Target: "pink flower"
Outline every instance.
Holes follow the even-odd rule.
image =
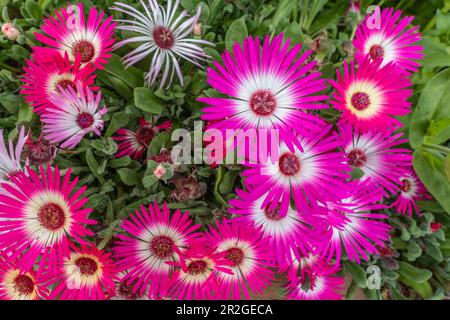
[[[382,11],[380,16],[379,27],[368,24],[368,20],[372,18],[370,14],[359,26],[356,32],[353,44],[356,49],[355,56],[358,63],[362,64],[368,55],[372,61],[381,60],[381,67],[391,63],[400,71],[405,71],[409,73],[417,71],[421,63],[417,62],[423,58],[423,47],[418,44],[422,37],[418,31],[419,26],[409,27],[410,23],[414,20],[414,17],[405,17],[401,18],[402,11],[391,8],[387,8]],[[391,72],[389,76],[393,75]]]
[[[340,124],[339,129],[345,151],[349,164],[364,171],[363,181],[367,181],[394,193],[397,189],[398,178],[406,172],[412,163],[412,154],[411,150],[403,148],[399,148],[399,146],[408,142],[408,139],[400,139],[403,133],[383,132],[371,132],[359,133],[350,126],[346,124]]]
[[[82,65],[90,64],[96,68],[102,69],[111,56],[112,47],[115,41],[114,36],[114,30],[116,23],[112,21],[112,15],[103,21],[105,16],[103,11],[99,12],[94,6],[90,10],[87,19],[85,19],[85,12],[81,2],[74,6],[70,6],[63,8],[59,11],[55,11],[55,17],[50,17],[44,20],[42,28],[42,33],[36,33],[36,39],[49,47],[34,47],[35,55],[37,60],[47,60],[55,51],[60,53],[62,57],[67,54],[72,62],[76,61],[78,56]]]
[[[27,138],[24,127],[22,127],[19,133],[17,142],[15,146],[12,140],[5,141],[3,137],[3,131],[4,130],[0,129],[0,193],[2,189],[1,184],[9,179],[9,177],[13,176],[19,172],[23,171],[22,167],[21,158],[25,144],[26,144]]]
[[[106,107],[100,108],[101,94],[99,91],[96,95],[88,88],[83,89],[82,85],[78,83],[75,90],[69,86],[66,90],[61,88],[59,94],[50,94],[49,101],[59,107],[46,109],[45,113],[40,117],[43,124],[43,131],[45,139],[53,143],[61,143],[60,148],[73,148],[77,146],[85,135],[91,132],[99,136],[104,125],[102,117],[107,111]]]
[[[271,211],[279,205],[281,218],[286,215],[291,199],[294,200],[297,210],[309,212],[311,208],[317,207],[319,202],[339,200],[347,188],[343,180],[349,177],[350,168],[343,152],[337,150],[341,145],[337,135],[329,125],[324,124],[315,131],[305,132],[298,139],[303,147],[303,152],[296,148],[292,153],[283,142],[280,146],[279,155],[275,162],[270,161],[253,165],[248,164],[248,169],[241,174],[246,177],[245,184],[253,189],[251,195],[255,200],[267,192],[261,208],[268,206]]]
[[[315,118],[307,114],[305,110],[314,110],[328,108],[324,102],[329,96],[319,94],[325,87],[324,79],[320,79],[320,72],[311,72],[316,62],[306,62],[312,51],[307,51],[297,58],[302,48],[301,44],[296,44],[291,48],[290,39],[283,43],[283,35],[281,34],[271,39],[268,35],[261,44],[259,38],[247,37],[241,47],[237,42],[231,52],[225,51],[222,56],[223,64],[214,61],[215,69],[208,69],[208,83],[226,97],[222,98],[212,97],[204,97],[197,99],[209,105],[203,109],[202,119],[213,123],[208,128],[225,131],[229,129],[242,130],[242,135],[253,130],[279,130],[280,139],[291,149],[293,144],[300,148],[296,135],[305,127],[312,127]],[[240,147],[239,141],[235,146]]]
[[[273,279],[273,272],[268,268],[272,267],[273,253],[270,248],[268,239],[263,237],[260,231],[255,229],[249,224],[238,222],[234,220],[226,220],[221,223],[217,222],[215,228],[211,227],[207,236],[207,240],[210,245],[216,248],[217,252],[223,252],[225,259],[229,261],[229,268],[232,273],[217,273],[220,290],[224,299],[237,299],[242,298],[249,299],[250,293],[257,294],[262,294],[263,290],[270,284]]]
[[[162,130],[170,130],[172,126],[171,121],[167,121],[159,125],[153,125],[147,122],[142,118],[139,121],[139,125],[138,129],[134,132],[124,128],[119,129],[113,139],[119,143],[118,150],[116,157],[130,156],[134,159],[140,158],[147,150],[152,140],[157,133]]]
[[[24,84],[20,94],[24,95],[26,102],[33,106],[33,111],[42,114],[48,108],[53,108],[57,107],[48,98],[53,94],[60,94],[60,89],[76,88],[78,84],[82,85],[83,89],[89,86],[94,90],[99,88],[93,86],[95,77],[94,70],[91,66],[81,67],[79,58],[74,63],[70,62],[67,55],[63,58],[58,54],[51,55],[52,62],[46,62],[39,59],[31,60],[27,60],[27,66],[24,67],[25,74],[23,80]]]
[[[425,187],[414,172],[412,168],[410,169],[403,173],[403,175],[398,178],[397,183],[396,200],[392,203],[391,207],[395,208],[398,212],[404,215],[412,216],[414,210],[417,214],[421,214],[415,201],[422,200],[428,200],[432,198],[428,193]]]
[[[367,59],[362,61],[358,69],[355,68],[353,61],[349,65],[344,61],[344,70],[343,74],[337,69],[337,81],[331,81],[331,85],[335,88],[334,98],[331,102],[336,109],[343,111],[341,120],[352,125],[359,131],[376,131],[391,132],[392,128],[401,126],[401,122],[394,117],[397,116],[403,116],[411,112],[411,105],[407,99],[411,96],[412,90],[407,88],[411,86],[410,80],[397,72],[393,64],[388,64],[383,67],[380,66],[381,61],[371,62]]]
[[[63,265],[54,273],[47,276],[46,282],[50,285],[54,285],[54,288],[49,296],[49,299],[72,300],[104,300],[109,298],[114,295],[115,287],[114,281],[116,276],[116,272],[114,264],[110,256],[110,254],[98,249],[94,245],[82,246],[78,248],[72,245],[73,252],[65,259]]]
[[[347,197],[339,203],[327,203],[328,213],[323,222],[322,226],[318,227],[317,232],[325,237],[316,250],[322,257],[326,258],[328,263],[335,257],[335,264],[340,265],[344,250],[349,261],[354,261],[360,264],[362,259],[367,260],[371,254],[377,254],[378,250],[376,246],[381,246],[390,238],[389,234],[390,226],[382,220],[387,219],[387,215],[376,212],[387,207],[382,204],[377,204],[382,198],[382,192],[379,188],[375,188],[366,182],[364,183],[353,182],[349,184],[350,189]]]
[[[313,213],[306,215],[299,211],[293,210],[290,205],[285,216],[280,215],[280,206],[270,209],[270,204],[265,206],[262,204],[267,194],[265,194],[258,198],[252,197],[252,191],[247,192],[242,190],[236,190],[237,198],[229,201],[232,207],[228,210],[236,216],[234,219],[255,227],[268,242],[268,246],[273,254],[274,259],[281,268],[291,261],[294,254],[298,257],[298,247],[301,252],[305,253],[314,241],[312,226],[314,222],[313,217]]]
[[[224,273],[232,275],[230,268],[231,261],[225,258],[227,252],[218,252],[209,244],[205,238],[200,238],[195,241],[190,241],[190,247],[184,250],[180,257],[181,259],[176,262],[167,262],[177,268],[170,278],[168,296],[174,299],[187,300],[203,300],[222,299],[225,295],[220,284],[221,282],[219,277]]]
[[[21,258],[17,259],[9,258],[11,257],[4,256],[0,257],[0,300],[37,300],[46,299],[48,295],[48,291],[44,283],[44,279],[41,271],[35,271],[31,268],[25,269],[20,263]]]
[[[2,32],[5,36],[7,38],[10,40],[14,41],[19,37],[21,33],[12,23],[8,22],[3,24],[2,25],[1,30]]]
[[[336,267],[328,267],[326,268],[322,268],[320,272],[312,273],[307,275],[307,283],[305,278],[299,277],[291,277],[286,287],[287,291],[287,299],[294,300],[339,300],[343,298],[343,292],[345,288],[345,278],[335,274],[339,271]]]
[[[41,165],[39,173],[28,168],[27,173],[19,173],[11,178],[11,183],[2,183],[6,194],[0,194],[0,217],[7,220],[0,219],[0,250],[11,253],[11,259],[23,253],[21,262],[24,269],[29,269],[35,262],[39,262],[39,268],[47,267],[51,270],[69,254],[69,237],[74,239],[80,243],[85,243],[83,237],[94,235],[86,226],[97,223],[93,220],[89,220],[88,216],[93,209],[82,209],[88,199],[81,196],[87,187],[82,187],[74,191],[78,178],[72,181],[70,180],[71,168],[62,177],[58,168],[53,169],[49,166],[45,170]],[[40,262],[36,260],[41,257]]]
[[[183,214],[178,210],[171,216],[166,202],[161,210],[156,203],[149,206],[148,210],[142,206],[140,211],[131,216],[129,220],[124,220],[121,226],[127,233],[126,235],[118,234],[119,239],[113,248],[115,258],[118,262],[118,268],[122,271],[128,271],[127,276],[123,279],[129,282],[136,282],[133,288],[133,293],[136,292],[142,294],[149,289],[149,295],[164,295],[167,285],[168,278],[174,267],[165,263],[170,262],[175,263],[179,261],[179,257],[180,251],[187,247],[190,240],[198,236],[194,231],[199,228],[199,225],[193,225],[188,213]]]

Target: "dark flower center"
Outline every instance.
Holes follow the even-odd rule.
[[[241,264],[243,262],[244,258],[244,254],[242,250],[238,248],[232,248],[228,250],[225,257],[233,263],[233,266],[237,266]]]
[[[175,41],[173,33],[170,29],[162,26],[158,27],[156,27],[153,31],[153,38],[157,46],[162,49],[169,49],[173,47]]]
[[[279,168],[282,173],[288,176],[292,176],[298,173],[301,167],[299,158],[294,154],[289,152],[285,152],[279,159]]]
[[[188,272],[188,274],[193,275],[193,276],[205,273],[207,267],[207,263],[205,261],[201,260],[197,260],[192,262],[187,266]]]
[[[64,211],[57,203],[48,202],[41,207],[38,212],[37,218],[42,227],[51,230],[56,230],[63,226],[66,218],[65,217]]]
[[[406,192],[406,193],[410,191],[412,186],[411,187],[411,182],[409,180],[405,179],[404,178],[401,182],[401,186],[400,187],[401,191]]]
[[[140,127],[136,132],[136,138],[140,144],[144,146],[148,146],[154,136],[154,132],[151,128],[145,127]]]
[[[98,268],[98,266],[97,262],[94,259],[86,257],[80,257],[82,258],[78,258],[75,262],[75,264],[79,269],[81,274],[84,275],[89,276],[94,275]]]
[[[70,88],[75,88],[74,82],[68,79],[62,79],[58,81],[56,85],[57,90],[59,93],[61,88],[62,89],[66,90]]]
[[[14,288],[19,294],[23,295],[27,295],[31,294],[34,290],[35,285],[33,279],[30,277],[26,275],[18,275],[14,280]]]
[[[79,114],[76,121],[80,128],[84,129],[88,128],[92,126],[94,122],[94,118],[92,114],[85,112]]]
[[[379,59],[384,57],[384,50],[381,46],[377,45],[375,45],[371,47],[369,52],[372,59],[373,60]]]
[[[356,109],[360,111],[365,110],[370,104],[370,99],[368,94],[362,92],[358,92],[353,95],[351,99],[352,106]]]
[[[280,220],[279,209],[280,211],[280,205],[278,204],[274,209],[270,209],[270,205],[266,206],[264,209],[264,213],[266,217],[270,220],[272,220],[276,221]]]
[[[166,236],[157,236],[152,239],[150,243],[150,249],[152,253],[156,256],[161,259],[165,259],[172,255],[174,251],[173,248],[174,243],[173,240]]]
[[[348,161],[349,164],[355,167],[359,168],[364,166],[367,161],[367,158],[365,154],[362,150],[358,149],[354,149],[347,155]]]
[[[119,284],[118,288],[118,292],[120,296],[125,297],[125,298],[130,300],[134,300],[141,297],[138,290],[137,289],[134,293],[133,290],[138,280],[135,280],[131,282],[128,282],[124,280]]]
[[[81,62],[84,63],[90,62],[94,57],[95,55],[95,48],[92,43],[86,40],[81,40],[77,42],[76,42],[73,47],[72,49],[72,53],[75,57],[79,54],[81,57]]]
[[[251,110],[260,116],[267,116],[273,113],[276,107],[276,102],[275,97],[270,90],[257,90],[251,97],[249,102]]]

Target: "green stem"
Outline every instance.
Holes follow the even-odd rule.
[[[0,62],[0,68],[8,70],[14,73],[18,73],[19,71],[18,69],[8,65]]]
[[[444,153],[445,155],[450,154],[450,148],[435,144],[429,143],[424,143],[424,147],[429,149],[438,151]]]

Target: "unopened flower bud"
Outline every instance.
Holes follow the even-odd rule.
[[[158,179],[162,179],[166,174],[166,168],[161,164],[159,164],[156,168],[153,173],[154,173],[155,177]]]
[[[196,36],[201,36],[202,34],[202,24],[200,23],[196,23],[194,26],[193,30],[193,34]]]
[[[15,41],[19,36],[21,34],[19,30],[10,23],[8,22],[9,23],[4,23],[2,26],[2,33],[9,39],[13,41]]]

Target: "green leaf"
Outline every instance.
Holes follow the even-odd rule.
[[[294,1],[290,0],[281,0],[277,5],[276,10],[272,18],[271,23],[272,27],[275,29],[278,25],[281,19],[285,17],[289,17],[291,14],[293,10],[294,6]]]
[[[124,127],[128,124],[129,118],[129,116],[124,112],[116,112],[112,117],[110,123],[106,132],[105,133],[105,137],[110,137],[120,128]]]
[[[447,177],[448,182],[450,182],[450,154],[448,154],[445,159],[444,162],[444,171]]]
[[[439,243],[435,239],[431,238],[432,239],[425,239],[424,241],[426,245],[426,248],[425,253],[429,255],[434,259],[439,262],[441,262],[443,261],[443,257],[442,253],[440,249]]]
[[[122,181],[125,185],[132,186],[139,184],[140,180],[140,175],[134,170],[126,168],[122,168],[118,170],[117,171]]]
[[[164,106],[162,103],[154,94],[149,88],[139,87],[134,90],[134,101],[136,106],[140,109],[145,112],[156,114],[160,114],[164,108]]]
[[[41,20],[43,15],[43,14],[42,10],[40,6],[36,1],[32,0],[27,0],[25,3],[25,7],[27,12],[29,13],[31,17],[35,18],[37,20]]]
[[[450,104],[447,102],[450,101],[450,69],[446,69],[438,74],[431,80],[427,84],[423,90],[411,119],[411,123],[409,135],[410,144],[414,149],[418,149],[422,145],[430,127],[432,120],[437,121],[447,118],[450,113]]]
[[[415,283],[422,283],[428,280],[433,276],[432,272],[426,269],[421,269],[414,266],[406,262],[402,261],[398,261],[399,265],[399,269],[398,271],[401,277]]]
[[[143,85],[144,79],[143,72],[138,69],[134,67],[130,67],[125,69],[122,63],[121,59],[118,55],[112,54],[112,56],[109,60],[108,64],[106,64],[104,71],[120,79],[124,82],[131,88],[139,87]]]
[[[227,194],[228,194],[233,190],[235,183],[236,177],[238,176],[239,172],[237,171],[230,171],[226,172],[220,185],[219,188],[220,193],[224,195]]]
[[[414,160],[413,162],[415,171],[420,179],[424,184],[428,190],[435,198],[446,211],[446,212],[450,214],[450,183],[446,174],[429,161],[431,156],[433,161],[442,163],[442,169],[444,165],[442,160],[438,159],[429,153],[425,151],[421,150],[422,151],[414,151]]]
[[[152,174],[147,176],[142,179],[142,182],[145,188],[150,188],[157,183],[158,183],[158,179]]]
[[[149,146],[149,149],[152,155],[156,155],[160,153],[161,149],[168,146],[170,144],[171,140],[171,136],[170,134],[166,132],[162,132],[153,138]]]
[[[127,167],[132,161],[130,157],[129,156],[125,156],[125,157],[114,159],[109,161],[108,164],[109,167],[114,168]]]
[[[237,43],[242,43],[244,39],[248,36],[248,31],[244,20],[241,18],[242,19],[235,20],[231,25],[226,34],[225,41],[227,50],[232,50],[233,46]]]
[[[421,256],[422,252],[422,251],[420,247],[417,243],[416,241],[412,240],[408,242],[407,249],[405,255],[409,262],[410,261],[414,261],[419,257]]]
[[[450,139],[450,118],[443,118],[445,119],[435,120],[431,120],[431,122],[427,132],[427,142],[429,142],[435,144],[440,144],[445,142]]]
[[[359,265],[355,263],[346,261],[344,263],[345,269],[351,276],[353,280],[357,285],[358,287],[362,288],[366,288],[367,283],[367,279],[365,270]]]

